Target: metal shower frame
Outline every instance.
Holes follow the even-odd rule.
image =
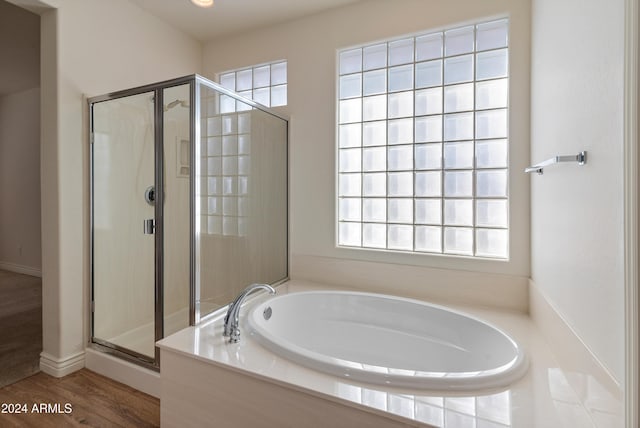
[[[196,177],[199,177],[197,158],[201,128],[200,86],[204,85],[218,92],[285,121],[287,128],[287,147],[288,145],[288,118],[275,112],[271,109],[241,96],[202,76],[195,74],[88,98],[89,125],[88,129],[90,194],[89,198],[90,220],[89,225],[90,247],[90,300],[89,305],[90,317],[89,346],[153,370],[160,371],[160,349],[155,346],[154,359],[118,345],[94,337],[94,232],[94,178],[93,157],[94,141],[93,106],[97,103],[149,92],[154,94],[154,163],[155,197],[154,214],[155,218],[154,251],[154,312],[155,338],[156,342],[164,337],[164,272],[162,268],[164,264],[164,168],[164,121],[164,104],[163,89],[189,84],[190,100],[189,106],[190,136],[191,143],[189,180],[190,194],[190,209],[189,300],[189,325],[196,325],[202,318],[198,299],[200,295],[199,271],[200,267],[196,260],[199,244],[196,238],[195,216],[198,211],[199,200],[195,197],[198,185]],[[288,256],[286,270],[288,278]],[[288,196],[287,198],[287,217],[288,215]],[[288,148],[286,162],[288,166]]]

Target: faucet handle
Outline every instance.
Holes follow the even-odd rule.
[[[232,328],[231,329],[229,336],[230,337],[229,340],[230,343],[238,343],[240,340],[240,330],[237,326]]]

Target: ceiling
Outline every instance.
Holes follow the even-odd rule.
[[[202,8],[194,6],[190,0],[129,0],[174,27],[202,42],[261,27],[277,24],[355,2],[362,0],[214,0],[214,6],[209,8]]]
[[[298,18],[364,0],[216,0],[212,8],[200,8],[193,5],[190,0],[129,0],[133,3],[167,23],[200,41],[204,42],[257,28],[278,24]],[[39,24],[39,16],[13,4],[0,0],[0,54],[4,62],[0,69],[0,96],[39,86]]]

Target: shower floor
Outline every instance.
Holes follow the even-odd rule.
[[[108,339],[109,342],[121,347],[152,358],[155,356],[155,325],[153,321]],[[185,307],[165,317],[165,337],[189,326],[189,308]]]

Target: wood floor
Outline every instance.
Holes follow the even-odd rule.
[[[6,385],[29,376],[39,371],[39,359],[42,348],[42,295],[41,278],[0,270],[0,386]]]
[[[32,427],[36,428],[59,427],[158,427],[160,423],[160,405],[158,399],[85,369],[59,379],[39,372],[39,360],[42,349],[42,287],[40,278],[0,270],[0,427]]]
[[[160,427],[160,404],[158,399],[85,369],[83,369],[60,379],[41,373],[37,374],[16,383],[0,388],[0,427],[10,427],[57,428],[62,427]],[[21,409],[26,409],[26,413],[17,414],[11,404],[19,404]],[[46,413],[37,413],[40,409]],[[14,413],[4,413],[11,410]]]

